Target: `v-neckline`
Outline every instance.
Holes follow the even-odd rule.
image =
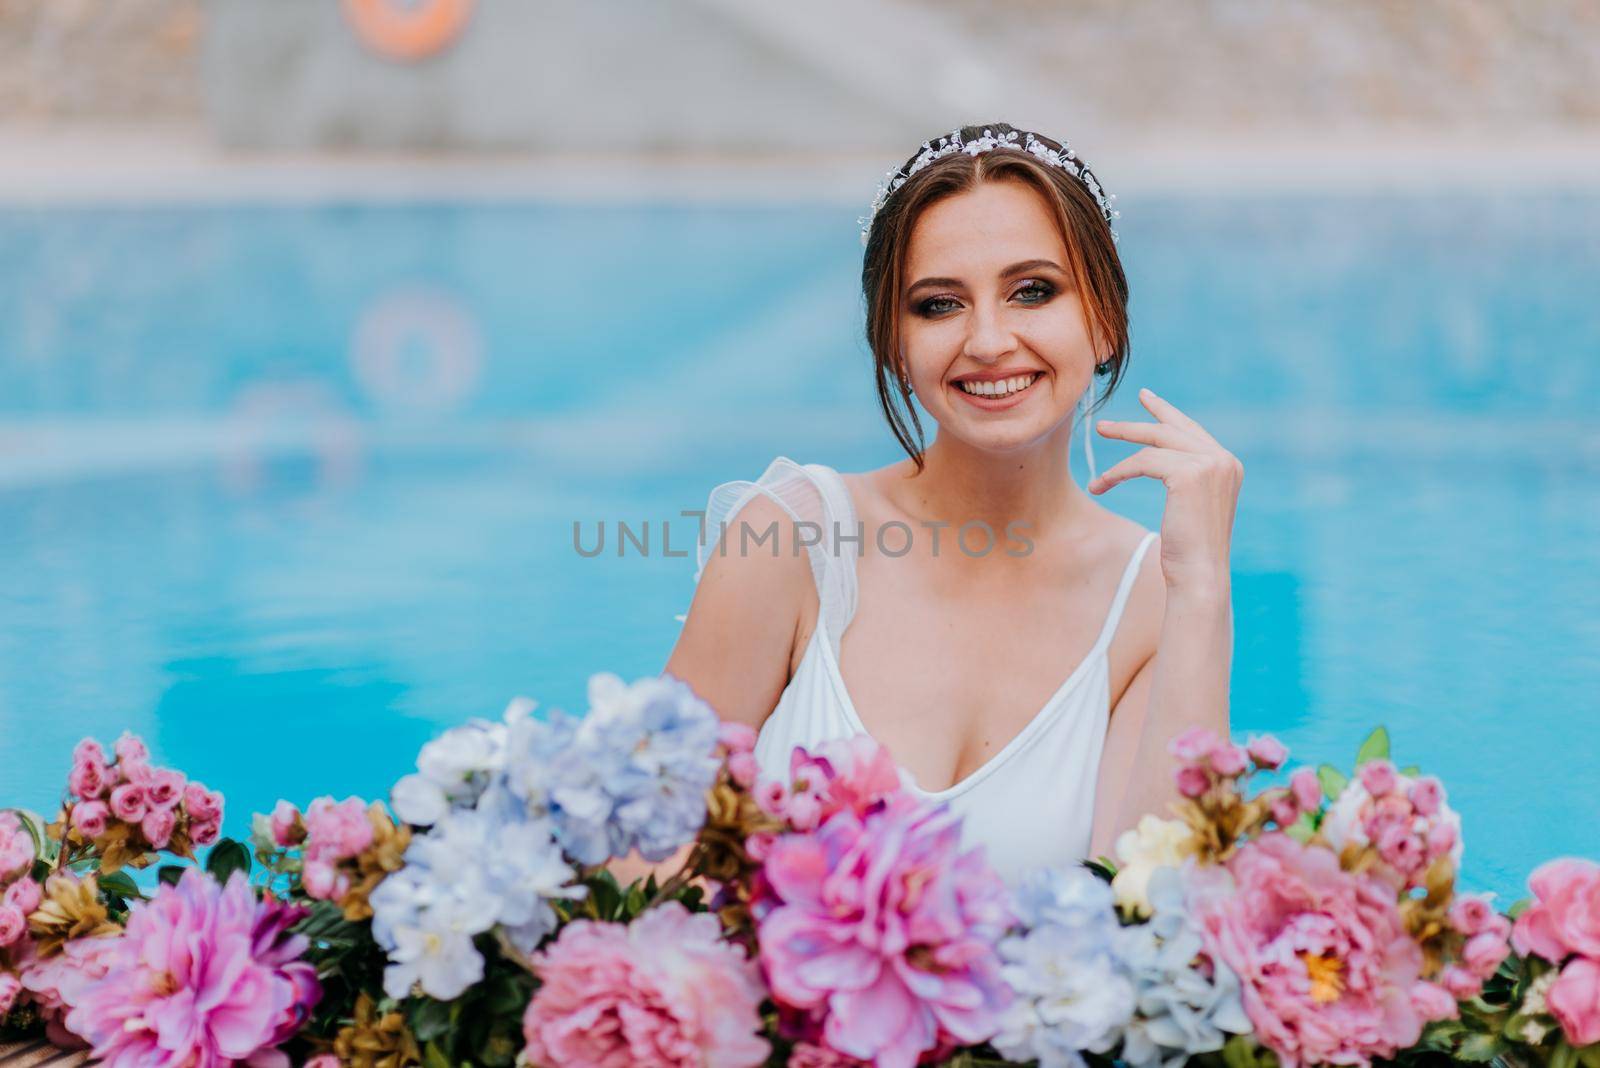
[[[905,764],[894,758],[903,781],[921,796],[936,800],[950,799],[966,792],[991,774],[1042,730],[1054,718],[1051,714],[1063,701],[1065,695],[1093,665],[1106,663],[1110,626],[1127,570],[1126,564],[1096,641],[1075,667],[1020,730],[997,752],[972,771],[945,789],[933,791],[922,788]],[[876,739],[861,720],[843,677],[838,658],[826,636],[819,604],[819,616],[811,637],[811,644],[820,646],[831,681],[849,725],[860,734]],[[833,471],[834,478],[848,508],[852,528],[858,512],[850,489],[841,473]],[[859,605],[859,581],[851,561],[851,581]],[[854,621],[854,609],[839,636],[840,645]],[[1130,560],[1139,555],[1144,544],[1142,540]]]
[[[1104,634],[1103,629],[1101,637],[1034,715],[1001,749],[971,772],[943,790],[929,790],[920,786],[909,769],[891,753],[905,783],[922,796],[936,800],[944,800],[959,796],[985,779],[1052,721],[1052,712],[1062,704],[1065,695],[1096,662],[1105,663]],[[811,643],[818,646],[840,705],[851,728],[861,734],[876,740],[859,716],[832,648],[820,627],[814,628]]]

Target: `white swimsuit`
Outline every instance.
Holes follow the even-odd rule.
[[[922,790],[903,767],[901,779],[915,794],[947,804],[963,817],[963,843],[984,845],[989,863],[1009,883],[1034,866],[1069,864],[1088,856],[1098,767],[1110,717],[1108,650],[1143,556],[1157,533],[1148,530],[1126,565],[1101,632],[1092,648],[1022,731],[975,771],[944,791]],[[868,732],[857,715],[839,668],[839,642],[857,607],[855,557],[864,541],[835,543],[834,529],[846,537],[863,533],[847,488],[836,470],[821,464],[800,465],[780,455],[757,480],[724,482],[711,491],[697,557],[697,581],[709,555],[720,546],[723,529],[758,492],[771,497],[797,522],[816,523],[824,536],[808,550],[821,605],[818,622],[797,669],[759,732],[755,753],[763,776],[786,778],[792,748]],[[746,551],[773,551],[771,539],[758,547],[753,539]],[[733,549],[737,551],[740,527],[732,526]],[[751,539],[762,533],[751,526]]]

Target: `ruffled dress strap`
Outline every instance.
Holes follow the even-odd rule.
[[[738,514],[759,494],[777,503],[795,525],[794,536],[806,545],[813,578],[819,597],[821,627],[836,656],[840,638],[856,608],[855,555],[861,551],[861,527],[841,477],[834,469],[820,464],[801,464],[779,455],[756,480],[731,480],[715,486],[709,493],[696,553],[696,585],[712,553],[753,552],[776,552],[776,544],[771,534],[754,526],[741,527]]]

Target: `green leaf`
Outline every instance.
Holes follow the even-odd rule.
[[[1456,1052],[1457,1059],[1476,1063],[1487,1063],[1506,1050],[1505,1043],[1496,1035],[1484,1034],[1470,1034],[1462,1041]]]
[[[1315,833],[1315,821],[1310,813],[1301,813],[1295,822],[1285,829],[1285,833],[1292,839],[1302,844],[1308,842]]]
[[[445,1034],[449,1030],[451,1019],[451,1004],[430,998],[423,998],[417,1002],[410,1015],[410,1021],[413,1033],[419,1042],[429,1042]]]
[[[1580,1064],[1585,1068],[1600,1068],[1600,1042],[1577,1049],[1577,1057]]]
[[[1370,761],[1381,759],[1388,759],[1390,755],[1390,741],[1387,729],[1383,726],[1379,726],[1363,741],[1357,753],[1356,762],[1357,767]]]
[[[1325,796],[1330,800],[1336,799],[1343,791],[1348,783],[1348,778],[1340,771],[1331,764],[1323,764],[1317,768],[1317,776]]]
[[[234,872],[241,871],[248,875],[250,871],[252,861],[248,848],[239,842],[230,838],[222,838],[212,848],[207,858],[205,868],[219,883],[225,883]]]
[[[178,865],[162,865],[157,870],[157,878],[162,885],[173,886],[179,882],[184,871],[188,870],[186,866]]]
[[[636,882],[628,888],[624,903],[623,918],[631,920],[644,911],[648,899],[647,899],[642,885]]]
[[[101,877],[98,881],[98,885],[101,890],[125,899],[143,897],[136,884],[126,870],[120,870],[112,874]]]
[[[1566,1042],[1562,1041],[1558,1043],[1550,1059],[1549,1068],[1576,1068],[1577,1062],[1577,1051]]]
[[[441,1048],[438,1043],[430,1041],[424,1045],[423,1054],[423,1062],[424,1068],[453,1068],[451,1061]]]
[[[1400,774],[1410,777],[1418,777],[1421,773],[1421,769],[1416,765],[1409,765],[1400,769]]]

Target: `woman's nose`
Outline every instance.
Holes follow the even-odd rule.
[[[996,361],[1014,349],[1016,343],[1015,334],[1006,327],[1002,313],[998,310],[979,306],[968,319],[969,327],[963,351],[965,355],[980,361]]]

